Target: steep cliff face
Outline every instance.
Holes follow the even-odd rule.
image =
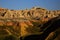
[[[8,35],[14,35],[18,37],[25,36],[25,35],[31,35],[31,34],[39,34],[43,32],[40,32],[42,29],[39,28],[42,27],[44,23],[48,22],[50,20],[54,18],[60,16],[60,10],[53,10],[53,11],[51,11],[46,9],[40,8],[39,7],[34,7],[31,9],[28,10],[27,8],[26,10],[9,10],[9,9],[0,8],[0,26],[1,26],[0,31],[2,35],[5,34],[7,35],[8,34]],[[3,33],[3,32],[1,32],[3,30],[4,31],[7,31]],[[8,33],[6,34],[6,33]]]

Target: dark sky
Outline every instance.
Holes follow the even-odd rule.
[[[13,9],[17,10],[24,9],[28,8],[29,9],[33,7],[38,7],[45,8],[49,10],[60,10],[60,0],[0,0],[0,7],[4,8]]]

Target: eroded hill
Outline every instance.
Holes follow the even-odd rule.
[[[52,11],[45,9],[44,8],[34,7],[32,9],[25,9],[25,10],[9,10],[9,9],[0,8],[0,34],[2,34],[3,35],[4,34],[6,37],[7,35],[13,35],[18,37],[22,37],[27,35],[32,35],[32,34],[40,34],[44,32],[41,32],[42,31],[42,28],[45,28],[47,26],[43,27],[44,24],[47,25],[46,22],[47,22],[52,19],[54,20],[54,18],[60,16],[60,10],[52,10]],[[48,25],[50,24],[50,21]],[[41,27],[42,27],[42,28]]]

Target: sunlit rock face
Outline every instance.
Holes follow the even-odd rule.
[[[34,8],[27,10],[29,9],[23,10],[11,10],[0,8],[0,15],[1,17],[0,18],[8,18],[12,19],[13,18],[20,18],[31,19],[36,18],[34,19],[41,18],[48,16],[49,18],[58,16],[59,13],[60,15],[60,11],[59,10],[55,11],[51,11],[41,8],[34,7]]]
[[[49,10],[42,8],[38,7],[34,7],[30,9],[20,10],[11,10],[3,8],[0,8],[0,27],[1,25],[0,31],[2,35],[4,34],[5,36],[8,35],[13,35],[17,37],[23,37],[23,36],[36,34],[37,35],[43,33],[41,28],[39,27],[43,27],[44,23],[46,25],[45,23],[52,19],[54,20],[54,18],[60,16],[60,10]],[[52,33],[52,37],[54,33],[55,32],[53,32],[45,39],[47,40]],[[6,31],[4,33],[2,31]],[[49,23],[48,25],[50,25]],[[44,28],[45,28],[45,27],[44,26]],[[56,37],[56,39],[57,39],[57,38]]]

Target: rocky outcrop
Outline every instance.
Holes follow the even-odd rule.
[[[48,25],[53,25],[55,21],[56,18],[58,21],[59,17],[60,17],[60,10],[53,10],[51,11],[51,10],[47,10],[48,9],[40,8],[40,7],[33,7],[32,9],[25,9],[25,10],[9,10],[9,9],[0,8],[0,26],[1,28],[0,28],[0,31],[1,33],[0,34],[2,34],[4,36],[3,34],[5,34],[5,37],[6,35],[13,35],[19,38],[19,37],[24,37],[24,36],[33,35],[36,34],[37,35],[39,34],[39,35],[42,34],[44,32],[44,30],[47,31],[49,27],[53,27]],[[50,39],[51,36],[50,36],[51,34],[54,34],[55,32],[52,32],[52,33],[50,32],[50,35],[48,34],[49,36],[48,37],[46,37],[46,40]],[[53,22],[53,24],[50,23]],[[4,33],[2,31],[5,31]],[[53,20],[53,21],[50,20]],[[43,35],[45,35],[43,34]],[[57,19],[58,18],[58,19]],[[43,29],[43,30],[42,29]],[[45,29],[46,29],[46,30]],[[50,29],[49,29],[50,30]],[[52,35],[53,36],[53,35]],[[57,38],[56,39],[57,39]]]
[[[11,10],[0,8],[0,18],[4,18],[2,19],[6,18],[4,19],[8,18],[11,19],[15,18],[19,18],[30,19],[28,18],[32,19],[36,19],[46,17],[52,18],[58,16],[60,13],[60,11],[58,10],[54,11],[56,10],[52,11],[51,11],[41,8],[36,7],[38,8],[36,8],[35,6],[34,8],[27,10],[29,9],[23,10]]]

